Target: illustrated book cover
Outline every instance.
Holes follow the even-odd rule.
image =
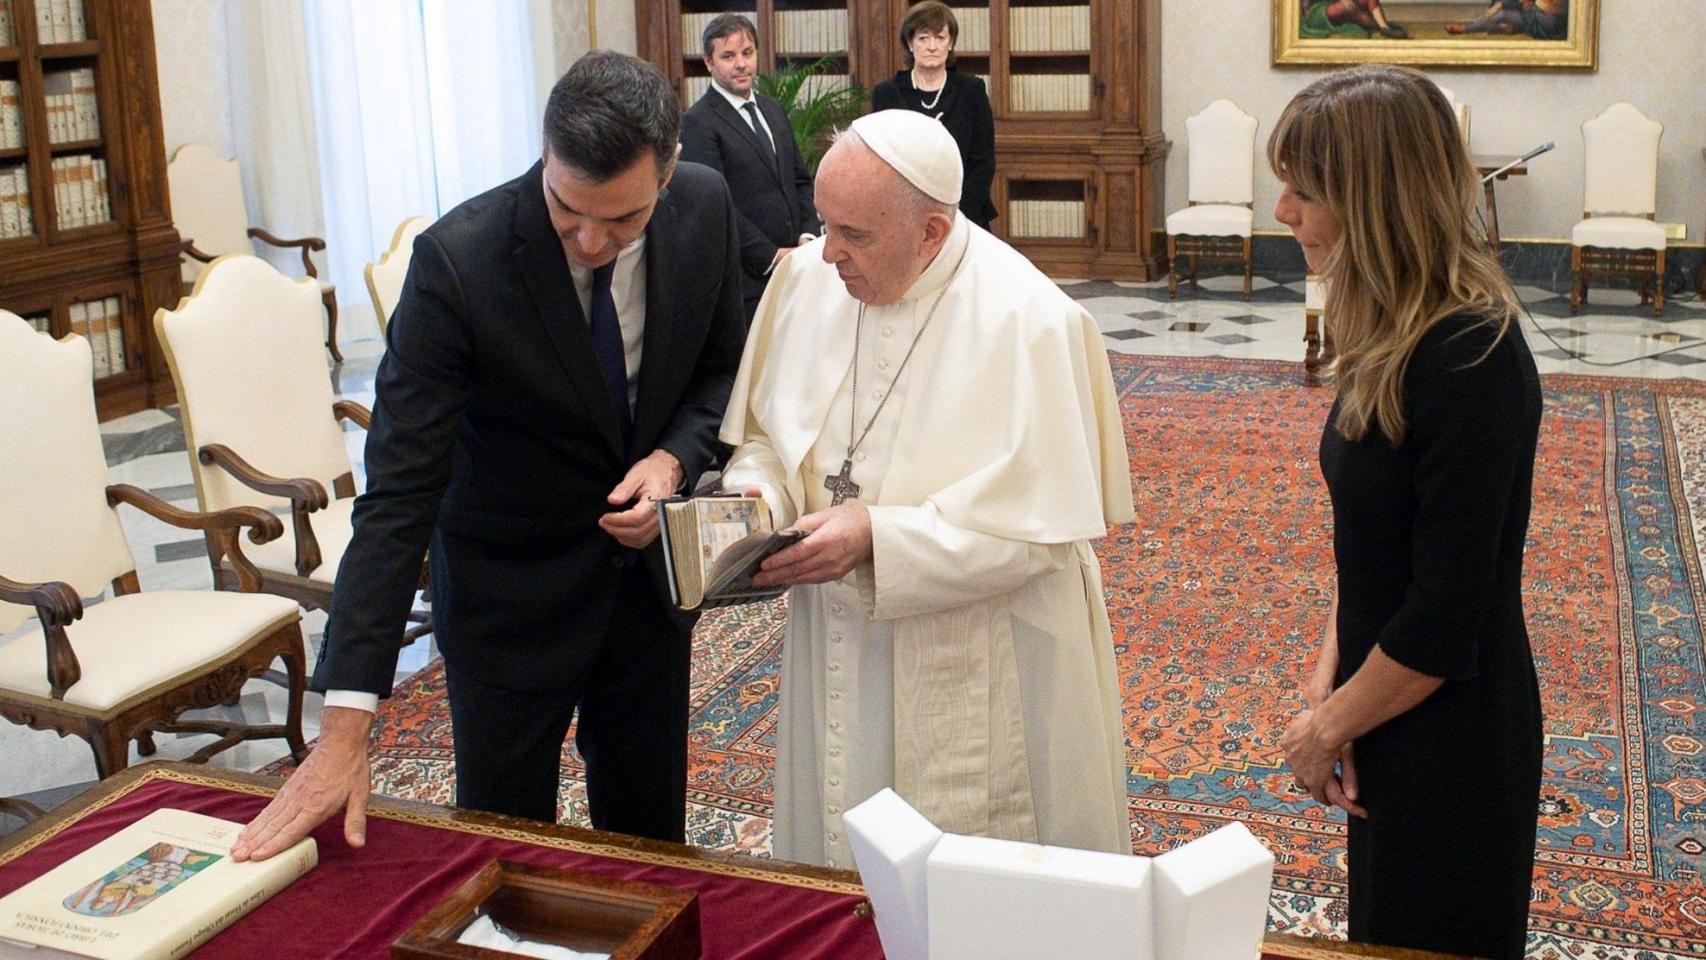
[[[177,960],[311,869],[317,862],[317,847],[310,837],[265,862],[235,862],[229,853],[244,825],[186,811],[163,808],[120,830],[0,900],[0,958],[76,957],[97,960]]]

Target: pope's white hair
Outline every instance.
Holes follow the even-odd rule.
[[[884,166],[888,168],[895,182],[905,195],[909,206],[920,223],[931,213],[940,213],[952,220],[956,211],[956,206],[935,200],[885,162]],[[855,129],[850,127],[834,131],[831,141],[831,148],[844,144],[876,154]]]

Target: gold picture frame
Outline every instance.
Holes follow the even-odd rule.
[[[1599,0],[1459,0],[1453,3],[1412,0],[1271,0],[1272,64],[1276,66],[1310,66],[1381,62],[1436,67],[1597,70]],[[1451,30],[1453,24],[1467,28],[1462,33]],[[1564,37],[1555,38],[1560,26]]]

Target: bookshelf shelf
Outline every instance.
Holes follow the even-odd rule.
[[[74,43],[61,43],[42,45],[38,50],[37,56],[41,61],[52,61],[70,59],[80,59],[98,56],[102,51],[100,41],[87,41]]]
[[[0,252],[7,266],[0,273],[0,308],[32,318],[56,337],[77,333],[88,338],[95,357],[96,408],[103,420],[173,400],[171,380],[147,322],[156,308],[175,304],[182,291],[178,261],[181,243],[170,223],[151,9],[148,0],[0,0],[0,21],[11,24],[11,44],[0,48],[0,142],[22,140],[0,147]]]

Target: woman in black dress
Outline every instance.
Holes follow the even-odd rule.
[[[1298,787],[1349,812],[1349,936],[1354,940],[1500,959],[1524,956],[1542,761],[1541,703],[1522,609],[1521,574],[1542,399],[1536,368],[1517,323],[1518,303],[1507,279],[1472,222],[1478,183],[1451,109],[1433,83],[1414,70],[1372,65],[1322,77],[1290,102],[1268,142],[1269,161],[1284,187],[1274,213],[1300,240],[1311,271],[1322,275],[1336,359],[1337,398],[1320,441],[1320,464],[1333,504],[1337,594],[1304,709],[1292,722],[1282,743]]]
[[[910,8],[900,27],[905,69],[873,88],[872,110],[910,109],[940,120],[958,144],[964,172],[960,209],[967,218],[986,229],[997,214],[989,196],[995,166],[993,117],[984,84],[976,77],[956,72],[953,49],[959,37],[958,21],[949,7],[935,0],[927,0]]]

